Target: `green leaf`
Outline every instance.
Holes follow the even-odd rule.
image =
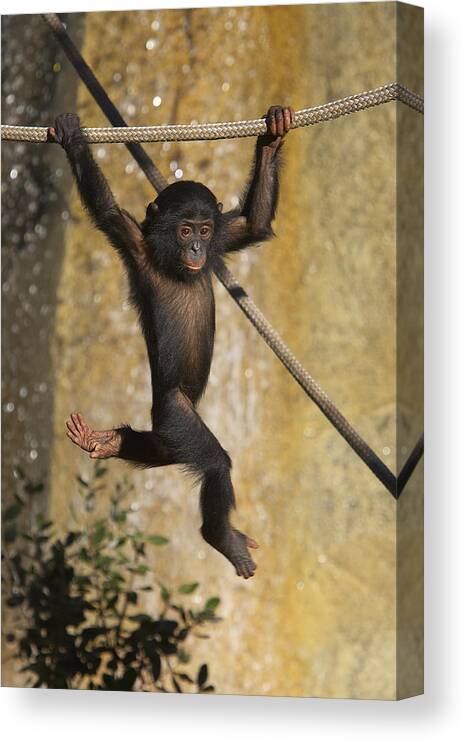
[[[199,585],[198,581],[193,583],[190,583],[181,585],[178,589],[178,592],[184,594],[190,594],[194,592],[197,588]]]
[[[25,491],[29,494],[37,494],[43,491],[45,486],[41,483],[35,483],[29,482],[24,487]]]
[[[77,555],[80,560],[86,562],[90,562],[90,556],[88,551],[85,547],[81,547]]]
[[[160,591],[161,597],[163,601],[168,602],[170,599],[171,595],[167,588],[163,585],[160,585]]]
[[[161,672],[161,662],[160,657],[158,653],[154,653],[150,658],[153,678],[155,682],[159,679]]]
[[[206,664],[202,664],[200,668],[199,669],[197,677],[197,683],[199,687],[203,686],[206,682],[208,678],[208,668]]]
[[[9,521],[15,519],[19,515],[23,508],[23,506],[20,502],[16,502],[7,508],[4,512],[2,517],[4,521]]]
[[[121,573],[114,570],[109,573],[109,577],[108,584],[109,589],[113,589],[117,590],[121,589],[121,583],[124,583],[125,579]]]
[[[173,675],[171,679],[174,688],[177,693],[182,693],[182,690],[179,684],[174,676]]]
[[[136,554],[143,556],[145,556],[145,546],[144,542],[140,541],[142,542],[133,541],[132,545]]]
[[[138,597],[136,592],[135,591],[131,591],[126,593],[126,596],[128,603],[132,604],[136,604],[137,602]]]
[[[112,520],[116,523],[120,525],[124,524],[126,522],[127,516],[127,512],[126,510],[122,510],[120,511],[116,511],[112,513]],[[125,539],[126,541],[126,536]]]
[[[103,476],[107,473],[108,469],[109,468],[98,466],[98,464],[95,471],[95,475],[98,479],[99,478]]]
[[[69,508],[71,515],[74,521],[78,522],[79,520],[76,510],[73,504],[71,503],[70,502]]]
[[[114,560],[112,556],[105,554],[98,554],[95,560],[95,564],[96,568],[104,571],[109,569]]]
[[[52,526],[52,521],[47,521],[43,514],[39,513],[36,518],[36,525],[39,530],[45,530]]]
[[[139,623],[143,623],[148,622],[152,620],[150,616],[147,614],[140,613],[142,614],[128,615],[128,619]]]
[[[191,655],[186,652],[182,648],[178,650],[178,658],[180,663],[186,664],[190,661],[191,657]]]
[[[109,670],[113,671],[113,672],[117,670],[118,664],[118,660],[117,658],[113,658],[108,662],[107,667]]]
[[[66,537],[65,542],[65,547],[69,547],[70,546],[77,540],[81,537],[81,533],[74,531],[69,531]]]
[[[106,605],[107,610],[111,610],[112,611],[114,610],[117,603],[119,597],[118,593],[115,593],[107,602],[107,607]]]
[[[220,598],[218,597],[211,597],[206,601],[204,611],[213,613],[218,606],[220,602]]]
[[[100,520],[95,523],[94,532],[93,530],[90,541],[93,546],[97,546],[104,540],[106,536],[110,535],[110,533],[107,529],[104,520]]]
[[[24,599],[24,595],[20,594],[14,594],[6,600],[6,604],[10,607],[15,607],[23,603]]]
[[[151,535],[146,538],[147,541],[152,544],[157,546],[162,545],[169,543],[169,539],[163,536],[159,535]]]
[[[144,564],[140,564],[135,567],[128,567],[128,571],[129,571],[136,574],[142,574],[142,575],[146,574],[149,570],[149,569],[148,565]]]
[[[5,542],[10,544],[14,542],[16,540],[17,534],[17,529],[15,525],[13,525],[6,528],[5,528],[3,537]]]

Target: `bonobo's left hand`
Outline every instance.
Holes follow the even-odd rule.
[[[49,127],[47,134],[48,140],[60,144],[66,151],[78,145],[87,143],[81,129],[79,117],[73,113],[65,113],[60,115],[56,118],[54,127]]]
[[[275,151],[281,147],[284,137],[295,121],[295,112],[291,107],[271,106],[265,117],[267,125],[267,134],[263,135],[258,138],[258,142],[260,146],[267,147]]]

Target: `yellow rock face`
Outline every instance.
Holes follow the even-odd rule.
[[[235,522],[260,542],[257,575],[246,583],[237,578],[229,564],[202,541],[196,491],[178,470],[135,472],[137,517],[141,529],[168,535],[171,544],[157,553],[156,573],[166,585],[199,580],[201,597],[220,595],[222,621],[201,648],[218,692],[333,697],[392,698],[396,697],[396,503],[290,377],[218,283],[216,287],[218,331],[210,383],[201,407],[202,416],[231,455],[238,506]],[[396,468],[396,159],[395,132],[397,104],[391,104],[290,134],[286,143],[275,241],[233,259],[231,268],[297,356],[391,469]],[[271,104],[291,104],[296,110],[395,81],[395,4],[368,4],[88,14],[82,53],[130,124],[154,124],[243,119],[263,114]],[[69,521],[69,503],[63,496],[77,471],[85,473],[91,464],[64,436],[64,421],[70,410],[80,410],[97,429],[125,422],[140,428],[149,426],[151,397],[145,350],[134,312],[127,306],[125,273],[109,245],[90,225],[73,190],[60,288],[54,348],[55,397],[51,513],[65,528]],[[236,204],[248,175],[254,142],[247,140],[146,145],[149,153],[166,176],[202,180],[229,209]],[[153,192],[123,145],[95,145],[96,155],[120,203],[141,219]],[[78,86],[78,111],[84,126],[107,125],[84,86]],[[120,462],[110,462],[111,477],[118,478],[128,469]]]

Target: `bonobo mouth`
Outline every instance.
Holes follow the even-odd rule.
[[[184,267],[190,272],[196,273],[197,272],[201,271],[204,266],[206,261],[204,259],[202,262],[193,264],[188,262],[184,261],[183,262]]]

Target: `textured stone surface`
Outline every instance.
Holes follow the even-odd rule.
[[[157,573],[166,585],[200,580],[199,598],[220,594],[222,621],[202,648],[218,692],[339,697],[392,698],[396,696],[396,503],[321,415],[262,342],[220,285],[216,285],[218,334],[210,384],[201,406],[203,417],[232,456],[238,504],[236,523],[260,541],[257,576],[247,583],[239,581],[228,564],[200,540],[197,494],[178,470],[130,473],[137,486],[137,518],[142,529],[165,533],[172,543],[158,554]],[[286,147],[281,196],[274,242],[233,259],[230,266],[296,354],[389,467],[396,468],[396,291],[395,151],[396,104],[392,104],[290,134]],[[396,80],[395,3],[88,14],[82,53],[130,124],[184,123],[249,118],[265,112],[271,103],[292,104],[297,110]],[[124,273],[110,247],[90,226],[72,190],[53,342],[54,376],[54,422],[50,512],[64,527],[69,521],[69,484],[76,472],[89,470],[88,461],[64,436],[64,420],[71,410],[78,409],[98,428],[126,421],[141,428],[149,424],[150,390],[145,351],[133,311],[127,307]],[[163,173],[204,181],[230,209],[235,204],[247,176],[254,145],[252,140],[146,146]],[[153,192],[123,145],[95,145],[95,151],[120,203],[141,218]],[[84,125],[97,126],[107,123],[81,84],[76,105]],[[111,462],[111,477],[118,478],[128,469],[120,462]]]

